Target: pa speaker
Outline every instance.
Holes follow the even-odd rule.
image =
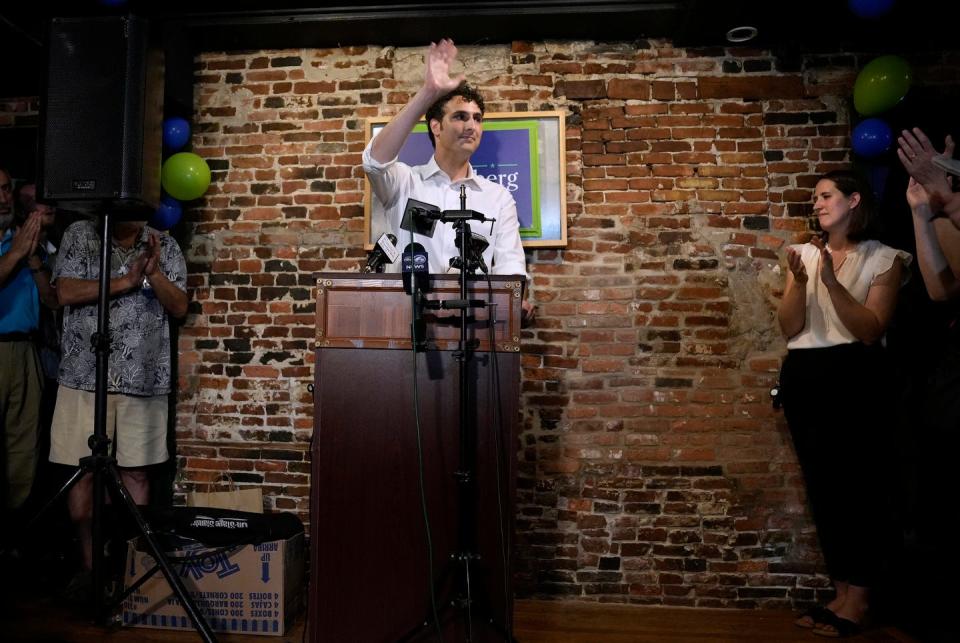
[[[162,155],[163,81],[163,51],[152,43],[149,24],[141,18],[112,16],[92,18],[54,18],[50,23],[45,91],[41,100],[40,187],[44,198],[70,209],[142,215],[155,210],[160,198],[160,172]]]

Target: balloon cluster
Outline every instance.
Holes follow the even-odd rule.
[[[883,55],[872,60],[859,72],[854,85],[854,107],[860,115],[867,117],[854,127],[851,138],[853,151],[862,158],[873,158],[881,155],[890,149],[894,139],[892,130],[884,120],[874,117],[897,105],[907,93],[912,81],[912,71],[907,62],[897,55]],[[849,7],[857,16],[869,19],[876,18],[888,12],[893,4],[893,0],[848,0]]]
[[[165,153],[172,153],[164,162],[161,169],[161,183],[165,193],[149,224],[159,230],[168,230],[178,222],[182,215],[182,202],[196,199],[203,195],[209,186],[211,175],[209,167],[203,158],[191,152],[178,151],[188,144],[190,137],[190,125],[184,118],[172,117],[163,121],[163,145]]]

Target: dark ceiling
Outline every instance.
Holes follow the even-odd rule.
[[[169,26],[194,50],[226,50],[311,47],[363,44],[422,45],[447,35],[460,44],[501,43],[516,40],[571,39],[629,41],[647,38],[668,38],[682,46],[730,46],[724,37],[729,29],[746,24],[756,26],[760,34],[751,44],[789,55],[807,51],[851,49],[900,53],[908,50],[945,48],[954,44],[955,17],[934,0],[898,0],[889,15],[871,21],[853,15],[843,0],[809,0],[794,3],[771,0],[670,0],[553,0],[446,2],[417,2],[354,0],[348,5],[330,6],[303,1],[195,0],[79,0],[43,2],[7,2],[0,12],[0,46],[5,68],[0,96],[36,95],[42,75],[45,24],[53,16],[101,15],[132,12]]]

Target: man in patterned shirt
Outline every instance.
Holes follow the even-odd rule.
[[[168,460],[166,443],[168,396],[172,389],[169,317],[182,318],[187,313],[186,263],[174,238],[151,229],[142,222],[122,222],[114,226],[111,258],[107,430],[125,486],[138,504],[147,503],[150,483],[145,467]],[[95,374],[96,355],[91,349],[91,336],[96,332],[99,284],[100,235],[93,221],[84,220],[74,223],[65,230],[53,276],[64,312],[59,388],[51,431],[50,462],[76,466],[80,458],[90,455],[89,436],[94,432]],[[69,491],[68,507],[79,534],[85,571],[92,568],[91,534],[92,476],[87,474]]]

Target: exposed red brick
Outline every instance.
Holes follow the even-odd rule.
[[[608,82],[607,87],[607,95],[613,99],[626,99],[649,100],[651,92],[651,85],[650,81],[644,80],[620,79],[615,79]]]
[[[605,98],[607,94],[604,81],[600,80],[569,80],[559,83],[557,86],[556,94],[560,96],[566,96],[567,98],[583,100]]]
[[[698,79],[700,97],[704,99],[722,99],[726,98],[747,99],[800,98],[806,95],[803,79],[798,76],[728,76],[702,77]]]

